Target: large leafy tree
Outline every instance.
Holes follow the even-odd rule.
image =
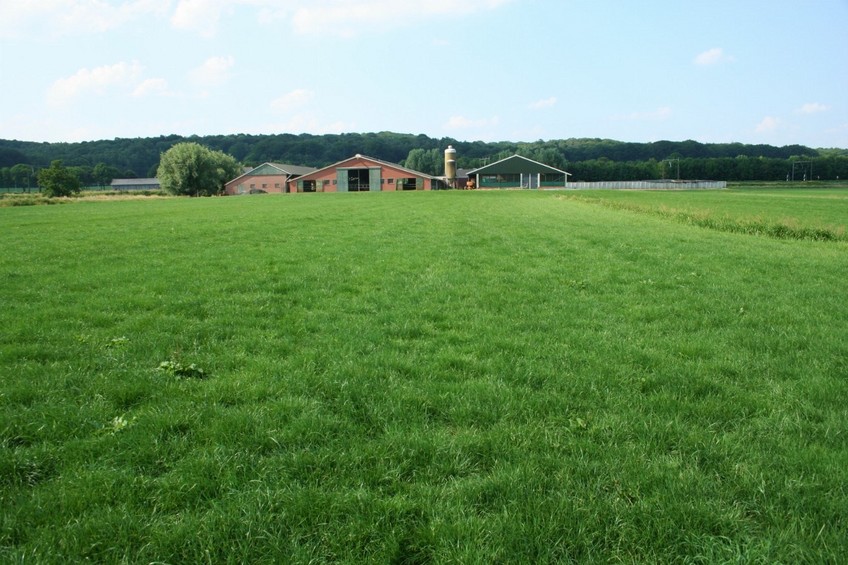
[[[420,148],[410,150],[404,162],[404,166],[410,169],[432,175],[439,175],[444,174],[444,154],[442,150],[435,148],[427,150]]]
[[[241,174],[241,168],[235,158],[220,151],[215,151],[194,142],[177,143],[162,154],[157,172],[162,189],[172,194],[194,196],[207,196],[222,193],[226,182]]]
[[[81,184],[80,180],[74,172],[68,168],[64,167],[61,160],[54,160],[49,168],[42,169],[38,172],[37,179],[39,185],[42,189],[43,194],[50,197],[69,196],[80,192],[81,188]]]
[[[93,179],[99,186],[104,187],[110,184],[114,178],[119,177],[121,173],[116,167],[108,165],[105,163],[101,162],[94,166],[92,173]]]
[[[34,172],[33,167],[27,164],[19,163],[10,168],[9,176],[12,182],[12,185],[18,188],[26,187],[28,190],[33,184],[34,178]]]

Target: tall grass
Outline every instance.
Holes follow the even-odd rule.
[[[844,337],[846,249],[842,243],[782,240],[719,232],[542,193],[447,193],[282,195],[245,198],[103,202],[0,210],[4,244],[0,267],[3,295],[0,313],[0,509],[0,558],[7,561],[478,562],[553,561],[836,562],[846,553],[848,350]],[[166,369],[193,365],[204,374]]]
[[[77,194],[66,197],[56,197],[46,196],[39,191],[25,192],[3,192],[0,188],[0,208],[7,207],[44,205],[63,204],[86,201],[147,199],[151,197],[167,196],[162,191],[153,190],[116,191],[103,189],[99,190],[88,188]]]
[[[715,230],[788,239],[800,239],[848,241],[848,190],[843,187],[824,189],[758,188],[750,187],[725,191],[603,191],[564,193],[564,197],[601,204],[612,208],[650,214]]]

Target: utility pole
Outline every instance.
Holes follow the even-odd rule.
[[[679,163],[680,159],[678,158],[671,158],[664,160],[664,162],[668,161],[668,166],[671,167],[672,165],[672,161],[676,161],[677,166],[676,177],[676,178],[679,182],[680,178],[680,165]]]
[[[796,165],[804,165],[803,167],[799,167],[800,170],[804,172],[804,181],[808,180],[812,180],[812,160],[808,160],[806,161],[792,161],[792,181],[795,182],[795,175]],[[809,165],[809,175],[807,175],[807,165]]]

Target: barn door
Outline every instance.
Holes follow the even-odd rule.
[[[370,168],[369,171],[369,191],[381,191],[381,168]]]
[[[347,169],[337,169],[337,192],[348,192],[349,184],[349,175]]]

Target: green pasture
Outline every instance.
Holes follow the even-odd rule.
[[[826,188],[798,188],[797,184],[788,189],[777,183],[759,185],[750,183],[726,190],[679,191],[642,191],[620,190],[572,191],[567,194],[574,199],[599,203],[612,208],[623,209],[663,216],[714,229],[801,239],[832,239],[848,241],[848,187]]]
[[[774,192],[731,191],[652,193],[503,191],[279,195],[194,199],[168,198],[0,208],[0,562],[261,562],[493,563],[536,562],[836,563],[848,556],[848,357],[846,284],[848,245],[839,233],[848,216],[848,190]],[[774,226],[791,217],[794,231],[730,229],[751,222]],[[722,222],[691,222],[692,215]]]

